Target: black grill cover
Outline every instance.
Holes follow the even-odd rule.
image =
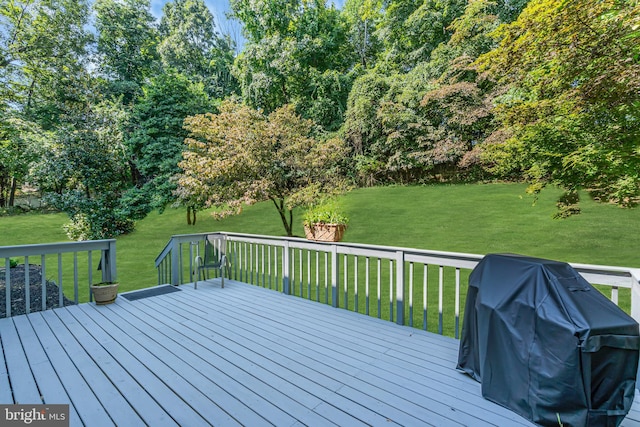
[[[457,367],[482,383],[482,393],[485,398],[508,408],[539,425],[558,426],[560,421],[563,426],[618,426],[627,414],[633,401],[640,344],[638,325],[634,320],[593,287],[568,264],[523,256],[494,254],[486,256],[471,273]]]

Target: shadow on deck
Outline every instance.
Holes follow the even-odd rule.
[[[479,384],[455,370],[458,348],[456,340],[238,282],[226,280],[224,290],[217,281],[200,282],[196,291],[192,285],[183,285],[174,292],[129,301],[121,295],[112,306],[84,304],[0,320],[0,337],[4,358],[0,367],[0,403],[71,403],[71,425],[166,426],[235,425],[258,426],[328,425],[483,426],[532,426],[527,420],[482,398]],[[640,402],[638,398],[622,426],[640,426]]]

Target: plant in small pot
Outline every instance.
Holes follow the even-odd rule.
[[[98,305],[103,305],[113,303],[117,297],[118,291],[118,282],[101,282],[90,286],[94,301]]]
[[[347,227],[348,217],[344,215],[335,201],[327,201],[311,206],[304,214],[303,219],[306,238],[310,240],[336,242],[341,241]]]

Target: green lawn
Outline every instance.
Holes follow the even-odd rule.
[[[481,254],[496,252],[510,252],[574,262],[639,267],[640,263],[635,243],[640,232],[640,210],[630,210],[597,203],[585,198],[582,203],[583,214],[562,220],[552,219],[559,190],[544,190],[536,204],[525,192],[525,184],[494,184],[451,185],[371,188],[356,190],[343,197],[342,201],[351,220],[344,241]],[[197,225],[188,227],[184,209],[168,209],[162,214],[154,213],[138,223],[135,233],[117,238],[117,265],[122,291],[156,285],[155,258],[173,234],[225,231],[273,235],[284,235],[278,214],[270,201],[246,208],[241,215],[216,222],[206,211],[199,214]],[[60,227],[68,220],[64,214],[45,214],[0,217],[0,245],[43,243],[68,240]],[[296,212],[295,234],[303,235],[300,212]]]

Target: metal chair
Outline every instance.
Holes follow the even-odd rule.
[[[230,267],[226,255],[226,241],[224,237],[214,236],[207,236],[205,240],[204,251],[204,257],[199,254],[199,245],[196,246],[196,256],[194,260],[195,268],[193,272],[194,278],[194,288],[197,288],[197,283],[203,276],[206,281],[209,279],[209,270],[217,270],[221,278],[221,287],[224,288],[225,269],[228,276]]]

